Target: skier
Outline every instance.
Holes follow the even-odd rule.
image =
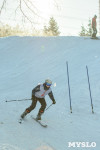
[[[97,31],[96,27],[97,25],[96,21],[97,17],[95,14],[94,17],[92,19],[92,27],[93,31],[92,38],[96,38]]]
[[[45,82],[45,83],[38,85],[32,90],[32,96],[31,100],[32,98],[32,103],[30,107],[26,108],[26,110],[22,113],[21,117],[22,119],[36,107],[37,101],[39,101],[41,105],[41,109],[40,107],[38,114],[36,118],[37,120],[41,120],[41,115],[44,113],[46,106],[45,96],[48,94],[50,98],[51,99],[53,104],[57,103],[56,102],[53,95],[52,91],[50,87],[52,85],[52,81],[50,79],[46,79]]]

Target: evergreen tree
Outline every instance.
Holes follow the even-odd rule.
[[[49,22],[49,26],[48,27],[44,26],[44,32],[46,35],[53,36],[59,36],[60,33],[58,29],[60,28],[58,27],[57,23],[53,17],[51,17]]]
[[[91,19],[89,19],[88,27],[87,32],[87,36],[91,36],[92,34],[92,28],[91,23]]]
[[[91,36],[92,34],[92,28],[91,23],[91,19],[89,19],[89,24],[88,22],[87,30],[82,24],[81,28],[81,32],[78,34],[81,36]]]
[[[82,24],[81,29],[81,31],[79,35],[81,36],[85,36],[86,34],[86,30],[84,26]]]

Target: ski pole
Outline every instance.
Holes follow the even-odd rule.
[[[7,100],[4,102],[10,102],[17,101],[21,101],[32,100],[30,99],[23,99],[19,100]]]
[[[45,111],[49,109],[53,104],[52,104],[48,106]]]
[[[70,89],[69,76],[68,66],[68,62],[66,62],[67,69],[67,73],[68,83],[69,94],[70,106],[70,111],[72,114],[72,110],[71,101],[71,96]]]
[[[94,113],[93,109],[93,105],[91,92],[90,83],[89,78],[88,67],[86,65],[87,75],[89,88],[90,97],[92,110],[92,113]]]

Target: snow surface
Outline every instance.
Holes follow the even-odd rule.
[[[83,150],[99,150],[100,148],[100,67],[100,40],[92,40],[88,38],[86,39],[83,37],[8,37],[4,38],[0,38],[0,150],[72,150],[76,149]],[[29,116],[33,115],[36,116],[41,105],[38,102],[36,109],[29,114],[26,118],[24,124],[19,124],[18,121],[22,112],[31,104],[31,100],[24,101],[4,102],[7,100],[31,98],[31,92],[34,87],[39,83],[43,83],[46,78],[50,78],[53,82],[52,90],[55,96],[56,104],[52,106],[46,111],[42,117],[43,121],[44,121],[48,124],[48,128],[43,128]],[[68,142],[96,142],[96,148],[78,148],[68,147]],[[68,88],[67,81],[67,75],[66,60],[69,64],[70,86],[72,102],[72,108],[73,114],[70,113]],[[86,69],[86,65],[88,66],[93,102],[94,110],[94,114],[91,113],[91,104],[89,92],[87,76]],[[48,96],[46,96],[47,107],[52,103]]]

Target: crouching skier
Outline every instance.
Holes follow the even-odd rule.
[[[41,120],[41,115],[44,113],[46,106],[45,96],[48,94],[50,98],[51,99],[53,104],[57,103],[56,102],[53,95],[52,91],[50,87],[52,85],[52,81],[48,79],[47,79],[44,81],[46,82],[35,87],[32,91],[32,96],[31,100],[32,98],[32,103],[30,107],[26,108],[26,110],[22,113],[21,117],[22,119],[36,107],[37,101],[39,101],[41,105],[40,109],[39,110],[38,114],[36,118],[37,120]]]

